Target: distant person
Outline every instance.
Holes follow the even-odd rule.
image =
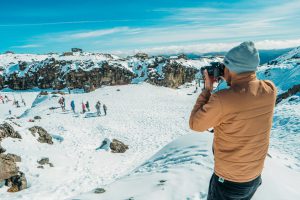
[[[0,99],[4,105],[4,102],[5,104],[3,96],[0,95]]]
[[[74,100],[72,100],[70,106],[71,104],[71,108],[73,112],[74,114],[75,112],[75,104]]]
[[[88,111],[90,112],[90,108],[88,100],[85,105]]]
[[[82,113],[84,114],[86,111],[86,107],[84,103],[82,101]]]
[[[98,101],[95,106],[95,107],[97,111],[97,115],[100,116],[101,114],[101,110],[100,112],[101,105],[100,101]]]
[[[64,97],[62,97],[60,98],[58,103],[59,103],[62,109],[62,111],[65,111],[65,101]]]
[[[104,104],[103,103],[103,108],[105,116],[107,113],[107,106]]]
[[[19,102],[17,99],[15,102],[16,107],[19,108],[20,107]]]
[[[213,143],[214,161],[214,172],[211,178],[207,198],[209,200],[250,200],[262,182],[261,175],[268,150],[270,133],[277,91],[275,86],[271,81],[265,80],[260,80],[256,78],[256,71],[260,61],[258,51],[255,47],[253,42],[245,42],[233,48],[225,55],[224,62],[225,67],[224,72],[224,78],[230,87],[213,93],[213,83],[205,70],[205,88],[199,96],[190,115],[189,123],[190,129],[200,132],[206,131],[209,128],[214,127],[214,138]]]
[[[9,109],[9,115],[13,114],[12,113],[11,109],[10,111]]]
[[[25,100],[22,98],[22,102],[25,107],[26,105]]]
[[[6,94],[4,97],[5,100],[6,98],[6,103],[10,101],[10,100]]]

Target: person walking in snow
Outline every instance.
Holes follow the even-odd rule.
[[[65,111],[65,101],[64,97],[62,97],[60,98],[58,103],[59,103],[61,107],[63,112]]]
[[[9,115],[13,114],[12,113],[11,109],[10,111],[9,109]]]
[[[86,107],[84,103],[82,101],[82,113],[84,114],[86,111]]]
[[[4,102],[5,104],[3,96],[0,95],[0,99],[4,105]]]
[[[22,102],[25,107],[26,105],[26,103],[24,99],[22,97]]]
[[[88,111],[89,112],[90,112],[90,108],[89,103],[87,100],[85,105]]]
[[[6,98],[6,103],[10,101],[10,100],[6,94],[4,97],[5,100]]]
[[[100,101],[98,101],[95,106],[95,107],[97,111],[97,115],[100,116],[101,114],[101,110],[100,112],[101,105]]]
[[[261,175],[268,150],[270,132],[272,125],[272,121],[277,91],[273,82],[266,80],[258,80],[255,73],[260,61],[258,52],[253,42],[245,42],[232,49],[225,55],[224,62],[225,67],[224,72],[224,79],[230,87],[213,93],[213,83],[206,70],[204,71],[205,79],[205,88],[199,96],[191,112],[189,123],[190,128],[195,131],[202,132],[214,126],[214,138],[213,143],[214,161],[214,172],[210,180],[207,199],[210,200],[235,200],[240,199],[250,200],[262,182]]]
[[[107,113],[107,106],[104,104],[103,103],[103,107],[104,115],[108,114]]]
[[[73,99],[70,104],[71,106],[71,110],[72,108],[73,113],[75,113],[75,103]]]
[[[19,108],[20,107],[19,102],[17,99],[15,102],[16,107]]]

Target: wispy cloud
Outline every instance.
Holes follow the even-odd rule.
[[[27,44],[27,45],[13,46],[10,48],[17,48],[21,49],[34,48],[40,47],[43,45],[33,44]]]
[[[73,24],[83,24],[96,23],[100,23],[117,22],[126,22],[135,21],[138,19],[117,19],[113,20],[91,20],[73,21],[65,21],[51,22],[35,23],[31,23],[13,24],[0,24],[0,27],[18,27],[35,26],[39,26],[56,25]]]
[[[103,29],[99,30],[91,31],[76,33],[64,36],[61,37],[67,37],[71,39],[78,39],[89,38],[98,37],[102,36],[116,33],[121,32],[127,31],[130,29],[127,27],[120,27],[116,28],[108,29]]]

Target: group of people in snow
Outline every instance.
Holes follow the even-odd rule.
[[[4,98],[1,94],[0,97],[0,102],[4,104],[9,102],[10,100],[7,95],[4,95]]]
[[[100,101],[97,101],[96,105],[95,106],[95,107],[97,111],[97,115],[100,116],[101,114],[101,105]],[[107,113],[107,107],[104,103],[103,106],[104,115],[108,114]]]
[[[22,107],[21,106],[19,102],[19,100],[16,100],[14,95],[13,99],[14,98],[13,102],[7,95],[4,95],[4,96],[0,94],[0,103],[5,104],[11,101],[12,101],[12,104],[18,108]],[[21,94],[21,102],[25,107],[26,105],[26,103]],[[9,108],[9,116],[10,114],[11,116],[12,112]]]
[[[89,101],[86,101],[86,103],[82,102],[81,105],[81,109],[82,109],[81,113],[83,114],[87,112],[90,112],[90,105]],[[96,101],[98,102],[95,105],[95,107],[97,112],[97,116],[100,116],[101,114],[101,105],[100,101]],[[65,98],[63,97],[61,97],[58,102],[59,103],[61,107],[63,112],[65,111]],[[74,114],[75,112],[76,114],[75,107],[75,102],[73,99],[70,104],[71,108]],[[103,108],[104,115],[108,114],[107,113],[107,107],[104,103],[102,106]]]

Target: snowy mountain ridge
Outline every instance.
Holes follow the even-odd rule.
[[[200,68],[215,61],[221,61],[221,57],[205,57],[196,60],[188,59],[183,56],[174,56],[170,57],[156,56],[149,57],[147,54],[139,53],[133,56],[129,56],[125,58],[121,58],[110,54],[105,54],[82,52],[73,52],[75,53],[63,55],[53,54],[45,55],[23,54],[13,54],[9,53],[0,55],[0,88],[7,87],[14,89],[30,89],[35,87],[61,89],[66,87],[75,88],[83,88],[86,86],[92,90],[103,85],[116,85],[142,82],[147,81],[152,84],[175,88],[187,82],[191,82],[199,71]]]

